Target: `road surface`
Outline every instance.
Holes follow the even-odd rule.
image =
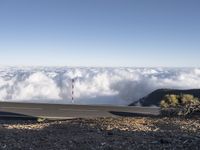
[[[128,116],[134,116],[135,114],[148,115],[158,115],[159,113],[159,108],[144,107],[126,106],[109,106],[89,105],[80,105],[52,104],[31,103],[24,103],[4,102],[0,102],[0,117],[38,117],[50,119],[58,119],[79,118],[84,118],[103,117],[107,117]]]

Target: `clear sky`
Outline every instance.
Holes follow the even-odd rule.
[[[133,66],[140,67],[147,66],[186,67],[191,66],[200,68],[200,0],[0,0],[0,65],[22,65],[75,66]]]

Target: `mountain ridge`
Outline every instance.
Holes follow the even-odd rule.
[[[200,99],[200,89],[188,89],[184,90],[178,89],[157,89],[146,96],[142,98],[137,101],[130,104],[129,106],[135,106],[139,105],[144,106],[159,106],[161,101],[164,97],[165,95],[170,94],[180,95],[181,94],[190,94]]]

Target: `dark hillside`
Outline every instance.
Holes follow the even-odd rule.
[[[170,94],[180,95],[181,94],[190,94],[194,96],[195,97],[200,98],[200,89],[195,89],[185,90],[169,89],[159,89],[151,93],[145,97],[135,102],[130,104],[130,106],[134,106],[137,105],[138,101],[142,106],[150,106],[154,105],[155,106],[159,106],[159,105],[161,101],[164,97],[165,95]]]

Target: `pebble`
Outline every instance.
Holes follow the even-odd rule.
[[[0,137],[0,149],[4,150],[15,149],[44,150],[42,149],[72,149],[76,150],[83,149],[100,149],[123,149],[125,150],[140,149],[200,149],[200,120],[198,119],[165,118],[137,117],[129,118],[122,117],[120,118],[106,118],[84,119],[78,119],[63,121],[54,121],[49,122],[47,121],[40,123],[32,121],[13,121],[0,120],[0,128],[1,132]]]

